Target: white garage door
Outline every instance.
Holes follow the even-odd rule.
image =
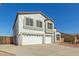
[[[25,35],[24,34],[22,43],[23,45],[36,44],[42,44],[42,42],[43,36],[39,36],[38,34],[38,36],[34,35]]]
[[[51,44],[51,36],[46,36],[45,39],[45,43],[47,44]]]

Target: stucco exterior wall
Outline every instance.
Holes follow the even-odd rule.
[[[25,15],[21,15],[17,16],[19,17],[19,23],[18,21],[19,25],[19,33],[27,33],[25,32],[30,33],[43,34],[44,34],[44,23],[45,17],[41,16],[43,15],[37,14],[29,14]],[[35,30],[31,30],[23,28],[24,24],[23,25],[24,22],[22,21],[26,18],[24,17],[28,17],[33,19],[33,21],[39,20],[43,22],[43,31]],[[33,27],[37,26],[36,25],[36,24],[35,22]]]
[[[46,24],[45,22],[46,18],[40,14],[21,14],[19,15],[18,16],[17,21],[15,27],[15,31],[14,31],[16,34],[15,33],[16,37],[16,41],[18,45],[23,45],[36,44],[50,44],[55,42],[55,40],[56,36],[54,32],[53,32],[54,27],[54,23],[53,22],[49,20],[50,21],[46,21]],[[33,20],[33,26],[31,28],[27,27],[25,23],[27,21],[25,21],[27,17],[30,18],[34,19]],[[42,21],[42,29],[41,29],[36,26],[36,22],[37,20]],[[52,29],[48,31],[47,26],[47,22],[51,22],[52,22],[53,28],[53,29]],[[45,30],[49,32],[47,34],[45,31]],[[45,26],[46,26],[46,27],[45,28]]]

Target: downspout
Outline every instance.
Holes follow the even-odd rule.
[[[54,44],[55,42],[55,41],[56,37],[55,39],[56,35],[54,31]]]
[[[46,24],[44,19],[44,32],[43,37],[42,44],[45,44],[45,38],[46,28]]]
[[[56,43],[56,29],[54,29],[54,43]]]

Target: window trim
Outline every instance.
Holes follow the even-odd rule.
[[[36,27],[41,28],[43,27],[43,22],[39,20],[36,20]],[[42,26],[40,26],[40,21],[42,24]],[[37,23],[37,22],[38,22],[39,23]],[[38,27],[37,25],[38,24]]]
[[[61,35],[57,34],[56,35],[57,40],[60,40],[60,36]]]
[[[32,26],[31,25],[31,19],[32,21],[33,22],[34,22],[32,18],[27,17],[25,18],[26,22],[26,26],[27,26],[33,27],[34,24],[32,24]],[[29,24],[27,24],[27,19],[30,19],[28,20]]]
[[[49,28],[49,24],[51,24],[52,27],[53,25],[53,24],[48,22],[47,24],[47,28],[51,30],[52,28],[53,30],[53,27]]]

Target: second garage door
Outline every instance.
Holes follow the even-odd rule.
[[[51,36],[46,36],[45,39],[45,43],[47,44],[51,44]]]

